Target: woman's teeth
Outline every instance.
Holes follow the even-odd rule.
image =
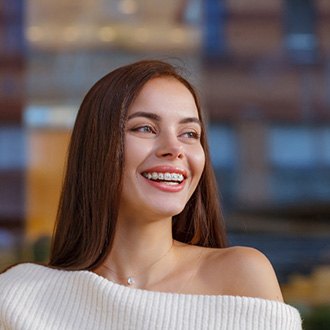
[[[160,173],[154,172],[150,173],[144,172],[143,175],[146,178],[150,180],[159,181],[165,181],[170,184],[172,183],[175,184],[180,183],[184,180],[184,176],[182,174],[176,173],[170,173],[168,172],[164,173]]]

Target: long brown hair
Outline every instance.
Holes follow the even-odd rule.
[[[125,125],[128,109],[148,80],[158,77],[171,77],[178,80],[187,87],[194,97],[202,125],[201,143],[204,149],[206,162],[204,170],[197,188],[181,213],[173,217],[173,237],[180,241],[201,246],[216,247],[226,247],[226,237],[218,197],[215,178],[211,165],[205,131],[205,127],[199,101],[195,91],[191,84],[171,64],[155,60],[144,60],[122,67],[111,72],[98,81],[90,90],[85,97],[79,110],[73,131],[69,148],[66,173],[63,185],[52,243],[49,266],[74,270],[95,268],[102,263],[111,249],[116,227],[119,201],[122,189],[122,179],[124,164],[124,145]]]

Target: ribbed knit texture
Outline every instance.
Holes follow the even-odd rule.
[[[132,329],[136,330],[161,329],[176,330],[184,329],[191,330],[195,329],[250,330],[296,330],[301,329],[301,320],[298,311],[294,308],[283,303],[255,298],[227,296],[197,295],[157,292],[125,287],[107,280],[91,272],[85,271],[68,271],[56,270],[33,264],[22,264],[12,268],[0,276],[0,330],[6,330],[77,329],[81,330],[104,329]]]

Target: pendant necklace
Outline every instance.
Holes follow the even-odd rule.
[[[169,249],[162,255],[157,259],[154,261],[149,265],[142,271],[138,273],[123,277],[119,276],[116,272],[106,265],[104,263],[102,266],[112,273],[115,274],[118,279],[126,280],[125,281],[126,285],[130,286],[135,284],[135,278],[147,270],[151,268],[159,262],[166,256],[168,255],[172,248],[174,243],[174,240],[172,240],[172,243]]]

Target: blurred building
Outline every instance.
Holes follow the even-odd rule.
[[[26,99],[25,72],[26,74],[26,51],[24,37],[24,9],[22,0],[16,0],[10,1],[0,0],[0,58],[0,252],[0,257],[10,257],[18,255],[24,232],[25,208],[24,194],[25,184],[25,137],[24,130],[22,126],[22,120]]]
[[[140,59],[152,57],[169,60],[187,68],[189,78],[197,86],[208,115],[211,153],[223,201],[227,224],[232,244],[251,245],[262,250],[270,257],[281,280],[286,281],[292,272],[308,273],[317,264],[330,263],[330,5],[326,0],[241,1],[235,0],[183,0],[179,1],[141,0],[59,0],[55,2],[31,0],[23,5],[22,0],[12,0],[9,4],[2,0],[3,23],[1,29],[7,37],[3,44],[8,46],[1,56],[0,141],[0,234],[4,242],[16,242],[17,233],[24,228],[28,244],[38,243],[36,249],[45,247],[43,238],[51,236],[59,196],[67,146],[76,113],[83,96],[93,83],[115,67]]]
[[[201,73],[205,104],[209,112],[211,150],[227,217],[227,222],[233,244],[244,244],[258,247],[271,258],[282,281],[292,272],[308,273],[317,263],[329,263],[330,233],[330,104],[329,100],[330,34],[330,3],[323,1],[297,1],[293,0],[264,2],[218,1],[205,1],[208,29],[204,33]]]
[[[215,131],[214,145],[219,145],[220,152],[215,152],[215,163],[222,167],[224,163],[221,157],[221,138],[225,138],[231,145],[232,155],[225,153],[228,168],[237,172],[232,176],[239,179],[235,182],[230,180],[227,188],[236,208],[237,202],[244,208],[263,208],[309,202],[313,208],[317,202],[327,206],[330,193],[329,179],[330,169],[330,102],[329,98],[330,26],[329,22],[330,4],[323,1],[300,1],[288,0],[283,2],[271,1],[262,4],[258,1],[244,3],[237,1],[207,1],[224,7],[221,11],[226,13],[222,19],[213,20],[218,29],[223,29],[225,41],[218,48],[218,54],[209,56],[207,50],[203,55],[203,86],[207,86],[205,90],[205,102],[212,121],[211,132]],[[223,129],[221,136],[217,126]]]

